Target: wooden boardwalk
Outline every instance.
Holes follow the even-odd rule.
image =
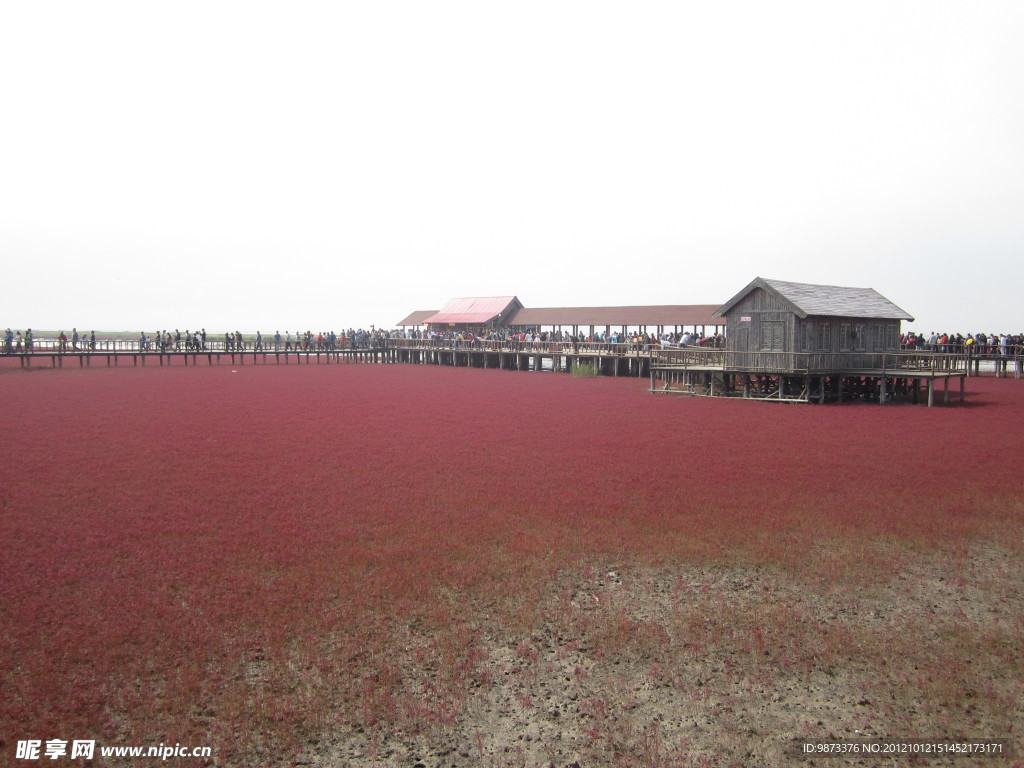
[[[585,369],[596,375],[642,377],[649,376],[653,351],[638,345],[605,343],[490,341],[479,341],[453,346],[448,342],[437,343],[417,340],[395,339],[388,346],[395,351],[398,362],[414,364],[428,364],[489,369],[570,373]]]
[[[943,387],[942,402],[950,402],[951,381],[959,382],[959,399],[963,401],[966,378],[990,369],[998,376],[1022,376],[1024,357],[912,351],[877,355],[878,367],[863,367],[863,355],[805,353],[801,354],[745,353],[706,347],[655,349],[633,344],[500,341],[477,341],[460,344],[435,340],[389,339],[385,345],[371,348],[226,350],[222,348],[182,351],[141,351],[137,349],[59,350],[52,348],[3,355],[4,360],[18,360],[20,368],[121,367],[223,365],[420,364],[487,369],[565,373],[585,372],[603,376],[649,377],[651,392],[701,396],[734,397],[774,401],[821,403],[857,399],[884,403],[897,400],[935,404],[937,388]]]
[[[652,351],[627,344],[594,343],[486,342],[478,341],[462,345],[393,338],[384,346],[366,348],[273,350],[269,349],[238,351],[212,347],[206,350],[172,351],[141,351],[137,349],[59,350],[47,348],[5,355],[3,359],[18,359],[21,368],[44,367],[124,367],[209,365],[322,364],[357,363],[388,364],[394,363],[427,364],[488,369],[528,371],[573,372],[586,364],[594,374],[643,378],[649,375]]]
[[[214,349],[202,351],[143,351],[133,350],[59,351],[46,349],[27,353],[15,353],[3,355],[3,359],[18,359],[21,368],[44,367],[56,368],[73,367],[115,367],[178,366],[212,365],[303,364],[380,363],[395,362],[389,349],[300,350],[278,351],[269,350],[229,351]]]

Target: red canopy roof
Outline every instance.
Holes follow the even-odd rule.
[[[472,297],[451,299],[439,312],[426,318],[421,322],[433,324],[460,323],[477,323],[482,324],[490,322],[502,316],[514,308],[521,308],[521,304],[515,296],[506,296],[502,297]]]

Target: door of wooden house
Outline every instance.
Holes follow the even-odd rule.
[[[784,323],[780,321],[762,321],[759,328],[760,336],[759,343],[760,353],[772,353],[759,355],[760,359],[759,367],[766,370],[777,370],[785,366],[782,354],[776,354],[784,351]]]

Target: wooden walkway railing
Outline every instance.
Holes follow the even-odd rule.
[[[913,373],[958,375],[977,375],[981,373],[981,363],[989,363],[993,371],[1004,374],[1012,370],[1020,377],[1024,363],[1024,355],[979,354],[973,351],[959,353],[910,350],[897,352],[873,353],[861,352],[839,353],[745,352],[699,347],[664,349],[653,353],[653,365],[660,367],[677,367],[683,369],[711,369],[729,371],[762,371],[766,373],[814,373],[874,371],[895,375],[909,375]]]
[[[856,352],[842,353],[741,352],[712,347],[693,346],[664,348],[659,344],[596,342],[567,342],[475,339],[471,341],[393,338],[366,345],[340,344],[331,348],[321,345],[305,349],[296,344],[265,342],[258,349],[249,341],[243,350],[227,345],[224,339],[208,338],[204,349],[170,345],[160,350],[153,348],[139,351],[139,340],[97,340],[96,349],[87,349],[80,343],[77,350],[70,345],[62,353],[55,339],[36,340],[34,353],[4,353],[4,357],[21,358],[23,366],[31,367],[31,359],[46,357],[53,367],[63,367],[62,359],[75,358],[81,366],[90,365],[89,358],[106,357],[108,366],[129,356],[137,364],[146,365],[146,358],[158,358],[157,364],[170,363],[172,359],[208,356],[210,364],[222,356],[231,359],[282,362],[305,356],[317,359],[381,362],[399,361],[398,352],[405,351],[457,353],[465,356],[491,353],[538,356],[545,358],[567,357],[606,360],[612,359],[642,361],[645,367],[731,371],[761,371],[767,373],[814,373],[881,371],[888,375],[979,375],[990,372],[1003,377],[1013,371],[1018,379],[1024,371],[1024,352],[1018,346],[1007,355],[980,348],[959,352],[911,350],[881,353]]]

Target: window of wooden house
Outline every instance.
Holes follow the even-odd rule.
[[[851,351],[852,347],[852,327],[850,323],[840,323],[840,351],[845,352]]]
[[[828,351],[832,349],[831,334],[831,322],[819,322],[818,327],[818,350]]]
[[[809,352],[813,350],[814,336],[814,324],[810,321],[804,321],[801,325],[801,352]]]
[[[859,323],[854,325],[854,351],[862,352],[866,350],[867,335],[866,326]]]
[[[884,351],[885,347],[885,325],[877,322],[874,326],[874,342],[873,349],[876,351]]]
[[[894,351],[898,350],[899,346],[898,333],[897,334],[898,327],[894,324],[888,324],[886,327],[886,349]]]
[[[784,336],[783,325],[782,321],[762,321],[760,324],[760,349],[763,351],[781,351],[783,348],[783,340]]]

